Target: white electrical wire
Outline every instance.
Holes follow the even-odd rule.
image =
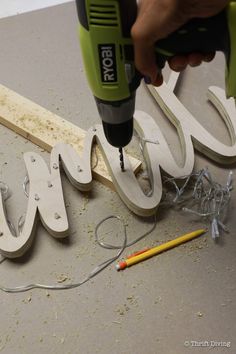
[[[108,249],[119,249],[118,253],[113,257],[103,262],[97,266],[90,272],[88,276],[81,281],[69,284],[53,284],[53,285],[37,283],[30,284],[13,287],[8,287],[0,285],[0,290],[10,293],[16,293],[23,292],[38,288],[38,289],[55,290],[63,290],[72,289],[78,287],[87,282],[98,274],[119,258],[123,252],[125,248],[130,246],[134,244],[142,239],[149,234],[155,229],[157,222],[155,213],[154,223],[150,230],[145,233],[129,243],[127,243],[127,233],[126,226],[124,222],[119,216],[112,215],[105,218],[100,221],[97,225],[95,229],[95,239],[98,244],[102,247]],[[123,228],[123,242],[120,246],[109,244],[104,242],[99,239],[98,231],[103,223],[111,219],[117,219],[122,222]],[[0,187],[3,198],[5,201],[9,196],[9,190],[8,186],[4,182],[0,182]],[[29,196],[28,187],[29,189],[29,181],[28,176],[26,176],[23,183],[23,189],[27,199]],[[18,221],[18,233],[20,234],[24,225],[25,217],[23,214]],[[15,237],[17,234],[13,224],[8,221],[9,226]],[[97,150],[95,151],[96,157],[96,166],[98,162]],[[0,263],[7,259],[2,257]]]
[[[213,179],[207,167],[197,172],[194,172],[186,176],[182,176],[177,178],[173,177],[166,177],[164,181],[164,185],[168,183],[174,187],[175,191],[175,195],[169,203],[173,205],[182,204],[187,204],[191,203],[197,205],[197,210],[186,206],[181,207],[183,211],[197,215],[199,217],[207,219],[211,224],[212,237],[215,241],[220,235],[219,228],[228,233],[228,229],[222,220],[225,218],[225,214],[231,198],[231,192],[233,188],[233,171],[229,172],[226,185],[224,186],[213,180]],[[158,141],[154,139],[145,139],[137,136],[140,148],[144,161],[147,165],[144,153],[144,145],[147,143],[158,144]],[[180,179],[183,183],[181,187],[177,186]],[[148,180],[152,183],[150,175],[147,171]],[[162,200],[162,205],[166,204],[165,196]],[[189,190],[193,191],[189,196]]]
[[[208,220],[211,224],[211,231],[212,237],[215,241],[220,235],[219,228],[228,233],[228,228],[224,225],[223,220],[227,211],[231,197],[231,192],[233,188],[233,172],[230,170],[227,180],[226,185],[222,185],[213,180],[212,176],[208,169],[204,168],[198,172],[190,174],[190,175],[177,178],[166,178],[163,184],[171,184],[174,188],[176,194],[172,201],[175,205],[181,204],[184,205],[192,204],[192,207],[183,206],[182,210]],[[178,180],[183,180],[184,182],[181,188],[177,184]],[[188,191],[192,191],[189,196]],[[186,192],[187,196],[184,196]]]
[[[136,243],[149,234],[155,229],[157,222],[155,214],[154,223],[149,231],[135,239],[135,240],[127,244],[127,231],[126,226],[123,220],[119,216],[111,215],[101,220],[97,225],[95,229],[95,238],[97,243],[102,247],[108,249],[119,249],[118,253],[113,257],[103,262],[94,268],[85,279],[79,282],[61,285],[63,284],[46,285],[48,284],[35,283],[26,285],[24,285],[13,287],[8,287],[0,285],[0,290],[9,293],[17,293],[24,292],[38,288],[38,289],[55,290],[66,290],[76,288],[87,282],[91,279],[97,275],[106,268],[112,263],[119,258],[125,249],[125,248],[130,246]],[[109,219],[117,219],[122,222],[124,231],[123,235],[124,237],[123,244],[119,246],[114,245],[103,242],[99,240],[98,231],[101,225]]]

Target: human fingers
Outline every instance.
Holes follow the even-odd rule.
[[[183,55],[178,55],[171,57],[168,61],[169,65],[171,69],[177,72],[183,71],[187,66],[188,64],[188,60],[187,56]]]
[[[216,53],[214,52],[206,54],[205,53],[203,60],[205,62],[209,62],[213,60],[215,56]]]
[[[179,72],[185,70],[188,64],[192,67],[198,66],[203,62],[201,61],[208,62],[209,62],[213,60],[215,56],[215,52],[213,53],[209,53],[205,54],[199,53],[192,53],[188,55],[178,55],[174,56],[168,60],[170,68],[175,71]]]
[[[187,56],[187,59],[188,63],[191,67],[195,67],[198,66],[202,63],[204,56],[203,54],[199,53],[192,53]]]
[[[170,33],[180,26],[176,21],[175,11],[176,5],[176,0],[141,0],[139,7],[138,16],[131,30],[131,34],[134,46],[135,62],[136,67],[140,73],[149,78],[152,84],[158,84],[161,80],[160,70],[158,68],[156,63],[155,44],[159,39],[164,38]]]

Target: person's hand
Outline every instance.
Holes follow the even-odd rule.
[[[195,17],[201,18],[208,17],[215,15],[222,10],[229,2],[229,0],[140,0],[138,6],[138,16],[131,30],[131,34],[134,45],[135,57],[135,64],[137,69],[146,77],[146,81],[157,86],[161,85],[163,80],[161,73],[156,64],[154,46],[157,40],[164,38],[176,30],[190,20]],[[216,53],[210,53],[206,55],[199,53],[191,53],[190,55],[184,56],[174,56],[168,61],[172,70],[179,71],[184,70],[187,65],[194,66],[200,65],[202,61],[211,61]]]

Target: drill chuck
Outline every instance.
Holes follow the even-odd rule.
[[[117,101],[105,101],[95,97],[95,99],[100,117],[101,117],[105,136],[107,140],[112,146],[120,148],[128,145],[132,138],[133,132],[133,118],[135,107],[135,91],[131,93],[130,98],[126,99]]]
[[[113,146],[119,148],[126,147],[124,146],[128,145],[132,138],[133,132],[133,117],[129,118],[131,119],[125,121],[125,122],[118,124],[113,124],[102,121],[104,133],[108,142]]]

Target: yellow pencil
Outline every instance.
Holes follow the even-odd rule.
[[[119,262],[116,266],[117,271],[122,270],[135,264],[145,260],[149,258],[162,252],[175,247],[181,244],[191,240],[207,232],[207,229],[200,229],[195,231],[181,236],[175,239],[155,247],[145,251],[132,257],[128,258],[124,261]]]

